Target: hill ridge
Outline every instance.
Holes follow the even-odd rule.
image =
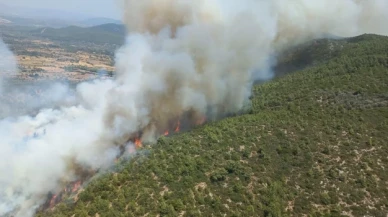
[[[88,27],[82,27],[74,25],[69,26],[65,27],[59,28],[46,27],[37,29],[30,31],[31,34],[40,36],[41,37],[47,37],[53,40],[68,41],[75,41],[77,42],[82,41],[96,43],[103,43],[120,44],[124,43],[125,36],[126,30],[124,26],[119,24],[111,23]]]

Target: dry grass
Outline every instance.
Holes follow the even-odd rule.
[[[46,39],[13,38],[11,38],[11,46],[16,54],[16,58],[19,64],[20,72],[12,75],[8,73],[8,76],[24,80],[38,80],[65,79],[76,82],[97,77],[96,71],[101,69],[112,72],[114,69],[112,58],[105,54],[89,51],[77,50],[77,47],[64,43],[56,42]],[[69,46],[76,50],[75,52],[69,49]]]

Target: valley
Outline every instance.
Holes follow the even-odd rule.
[[[86,28],[76,27],[72,30],[67,28],[53,29],[55,28],[40,28],[16,26],[0,26],[3,40],[16,55],[19,66],[19,72],[11,75],[20,80],[30,81],[37,80],[63,80],[71,82],[77,82],[95,78],[101,74],[106,74],[112,76],[114,69],[114,51],[124,42],[124,29],[117,31],[116,24],[106,24],[101,26]],[[95,41],[89,39],[91,38],[95,38]],[[64,36],[64,31],[68,34]]]

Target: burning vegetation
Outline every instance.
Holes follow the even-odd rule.
[[[217,0],[187,1],[127,0],[123,4],[125,24],[128,30],[127,39],[115,56],[115,77],[111,79],[98,79],[78,84],[74,90],[66,88],[53,91],[51,95],[57,95],[60,100],[49,103],[35,115],[26,113],[18,117],[0,120],[0,137],[3,145],[0,157],[5,164],[0,166],[0,215],[19,208],[16,217],[32,217],[36,208],[43,204],[48,192],[56,192],[47,199],[47,207],[53,207],[63,196],[57,192],[72,193],[75,181],[85,185],[87,180],[97,171],[110,168],[118,158],[132,153],[148,144],[154,144],[160,136],[168,136],[206,122],[205,117],[215,120],[241,111],[249,100],[254,80],[267,80],[272,78],[273,59],[280,53],[303,42],[329,35],[349,36],[361,31],[386,32],[387,0],[372,0],[368,1],[344,0],[331,4],[323,0],[310,1],[298,0],[293,1]],[[24,139],[22,134],[29,128],[40,130],[44,129],[44,133]],[[72,183],[69,191],[65,190],[68,183]],[[69,102],[61,100],[70,95]]]
[[[65,199],[71,200],[75,202],[77,199],[76,194],[77,196],[82,189],[82,186],[87,183],[90,178],[99,171],[87,170],[83,169],[80,165],[75,171],[77,171],[76,176],[80,178],[76,181],[64,182],[63,187],[59,192],[55,193],[48,193],[46,202],[41,206],[40,211],[50,210],[54,209],[56,205],[63,201]],[[179,119],[176,121],[171,121],[168,129],[164,130],[164,133],[161,133],[161,136],[170,136],[177,133],[181,132],[181,129],[188,130],[194,126],[203,125],[206,121],[206,117],[204,116],[195,120],[191,120],[187,118],[183,119]],[[132,154],[144,147],[143,146],[142,137],[143,133],[140,132],[136,135],[131,137],[126,145],[121,146],[122,150],[121,155],[117,157],[117,161],[121,158],[127,154]],[[131,145],[127,144],[133,144]]]

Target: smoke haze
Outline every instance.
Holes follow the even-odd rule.
[[[16,73],[17,68],[17,64],[14,56],[10,50],[8,49],[7,45],[3,43],[4,42],[0,40],[0,94],[2,94],[3,90],[3,83],[4,77],[9,76],[15,73]]]
[[[123,0],[124,16],[123,20],[128,28],[127,43],[116,52],[116,78],[111,80],[98,80],[78,85],[74,92],[63,88],[60,96],[69,95],[71,100],[66,102],[55,100],[55,108],[45,105],[36,116],[23,115],[12,118],[6,118],[0,121],[1,159],[0,174],[0,216],[17,209],[16,217],[32,216],[36,208],[44,202],[48,192],[56,192],[61,189],[61,182],[77,180],[80,175],[73,165],[94,169],[105,168],[112,164],[123,146],[127,149],[135,146],[130,140],[141,131],[143,142],[153,142],[167,129],[171,128],[171,121],[184,120],[189,123],[196,123],[205,117],[218,118],[226,114],[239,111],[248,101],[254,79],[266,80],[273,76],[271,70],[274,56],[284,50],[309,40],[322,37],[326,35],[353,36],[364,33],[388,34],[388,2],[384,0],[339,0],[335,1],[321,0],[267,0],[127,0]]]

